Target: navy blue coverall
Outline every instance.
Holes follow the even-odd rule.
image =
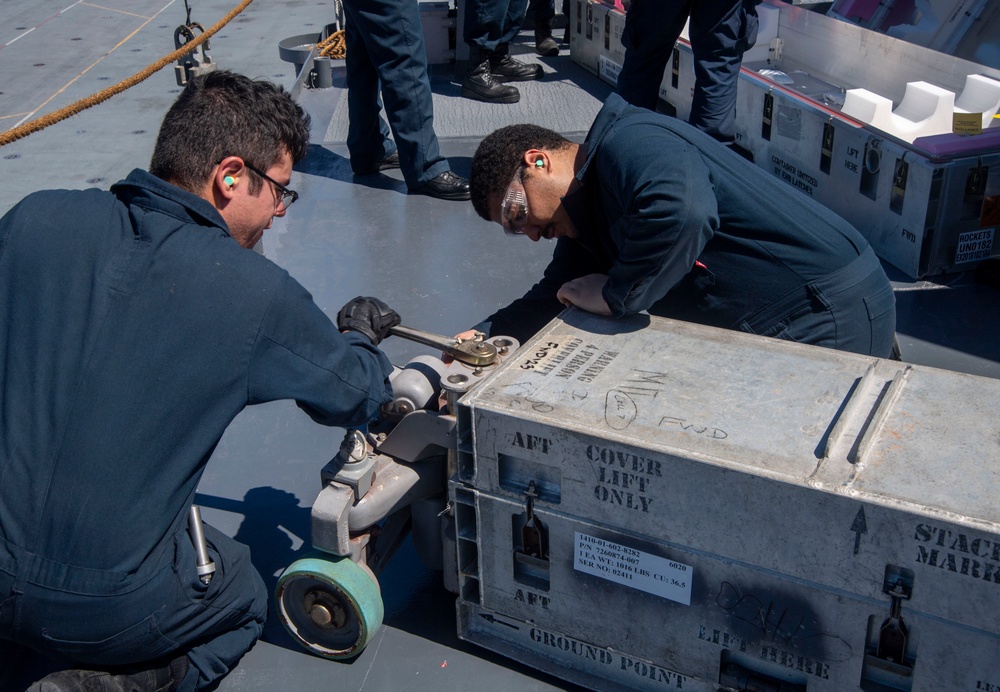
[[[137,663],[187,653],[190,664],[182,689],[202,687],[226,674],[261,635],[269,598],[244,546],[206,525],[209,553],[218,568],[208,588],[197,579],[195,553],[186,529],[189,510],[202,472],[229,423],[246,405],[289,398],[318,423],[345,426],[366,423],[391,396],[388,359],[360,333],[341,334],[298,282],[263,256],[238,246],[214,206],[139,169],[110,191],[45,191],[30,195],[0,220],[0,518],[0,650],[16,644],[94,666]]]
[[[640,312],[887,358],[891,353],[895,330],[895,303],[891,285],[866,240],[848,223],[808,197],[719,144],[704,133],[676,119],[632,106],[613,93],[597,116],[584,144],[586,159],[576,176],[581,186],[561,200],[580,237],[559,239],[543,278],[522,297],[477,326],[490,335],[510,335],[524,342],[562,309],[555,293],[568,280],[595,273],[609,275],[602,295],[615,316]]]
[[[349,121],[347,142],[353,168],[358,171],[374,167],[398,148],[401,171],[409,189],[417,189],[451,168],[448,160],[441,155],[433,123],[433,106],[423,30],[417,0],[345,0],[343,5],[347,18],[345,33]],[[388,125],[381,115],[383,98]],[[390,126],[394,139],[389,139]]]
[[[555,15],[555,0],[529,0],[526,14],[532,17],[536,22],[540,20],[551,20]],[[569,0],[561,0],[561,11],[568,22],[570,17]]]
[[[617,92],[631,104],[655,111],[661,82],[675,43],[690,16],[689,37],[693,54],[696,81],[689,119],[689,123],[725,143],[734,142],[737,83],[743,55],[756,42],[758,23],[756,7],[760,0],[632,0],[627,12],[622,39],[625,50],[624,63],[618,77]]]
[[[483,52],[505,55],[509,52],[509,44],[518,35],[524,22],[528,0],[466,0],[463,31],[464,40],[471,48],[473,62],[481,61]]]

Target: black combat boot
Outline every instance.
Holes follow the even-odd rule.
[[[507,46],[500,46],[497,51],[489,54],[489,70],[495,80],[502,82],[519,81],[528,81],[540,79],[544,73],[541,65],[524,63],[513,58],[510,54]]]
[[[123,673],[115,674],[110,672],[80,669],[63,670],[51,674],[30,686],[26,692],[167,692],[175,688],[175,683],[168,668],[163,668],[131,673]]]
[[[469,66],[462,80],[461,89],[461,97],[487,102],[498,103],[515,103],[519,101],[520,95],[518,90],[514,87],[505,85],[495,78],[491,71],[489,55],[482,51],[472,49]]]
[[[141,669],[124,668],[116,670],[71,669],[54,672],[28,687],[27,692],[174,692],[186,677],[189,667],[189,660],[186,655],[180,655],[159,668]]]
[[[559,55],[559,48],[557,43],[552,36],[552,24],[551,19],[544,19],[542,20],[536,20],[534,32],[535,39],[536,53],[542,56],[553,57]]]
[[[429,181],[410,191],[416,194],[422,194],[446,200],[467,200],[471,198],[469,180],[455,174],[451,171],[446,171]]]

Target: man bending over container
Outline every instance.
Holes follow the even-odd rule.
[[[390,362],[376,346],[400,317],[377,299],[357,298],[343,307],[336,328],[298,282],[252,248],[275,217],[284,215],[298,194],[288,188],[293,162],[305,156],[309,118],[281,87],[221,70],[190,81],[163,120],[149,171],[136,170],[109,190],[47,190],[29,195],[0,220],[0,552],[0,658],[9,663],[23,645],[80,667],[50,674],[31,690],[190,690],[209,686],[231,670],[262,634],[269,596],[243,545],[205,525],[208,554],[217,569],[203,584],[187,523],[197,484],[225,429],[246,405],[291,398],[318,424],[345,426],[365,424],[390,397]]]
[[[892,288],[879,261],[864,238],[840,217],[721,145],[706,134],[681,121],[631,105],[613,94],[599,113],[584,143],[578,145],[547,129],[531,125],[507,126],[484,138],[473,158],[471,181],[472,202],[481,217],[500,223],[508,234],[557,240],[552,259],[541,279],[525,295],[478,324],[479,331],[526,340],[566,306],[573,305],[593,313],[618,317],[639,312],[888,358],[894,348],[895,306]]]

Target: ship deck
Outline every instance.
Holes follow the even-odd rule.
[[[320,33],[334,18],[335,2],[255,2],[211,39],[211,57],[220,67],[275,81],[289,87],[314,119],[309,156],[296,167],[291,183],[302,199],[264,235],[261,251],[302,283],[332,319],[343,302],[359,294],[378,296],[398,310],[407,326],[444,335],[460,332],[519,295],[539,276],[550,256],[552,246],[509,237],[477,216],[470,204],[408,194],[398,171],[362,178],[352,177],[346,150],[347,113],[342,63],[334,62],[332,89],[305,88],[291,64],[278,58],[278,42],[290,36]],[[453,596],[443,588],[441,574],[425,568],[407,542],[379,578],[385,605],[385,625],[364,652],[350,662],[335,662],[308,655],[287,634],[272,607],[263,638],[219,688],[223,690],[357,690],[466,690],[477,683],[493,690],[546,690],[571,688],[559,679],[458,640]],[[124,79],[173,50],[173,29],[186,21],[183,0],[111,0],[100,2],[0,2],[0,129],[5,130],[75,102]],[[320,469],[338,450],[344,431],[315,425],[289,401],[248,407],[228,429],[203,478],[196,498],[206,521],[251,547],[254,564],[272,590],[280,572],[309,549],[309,510],[320,488]],[[33,189],[107,187],[149,161],[161,117],[180,91],[170,66],[123,93],[52,126],[0,148],[0,214]],[[545,66],[545,79],[520,85],[522,100],[509,106],[462,100],[452,65],[432,67],[436,131],[454,171],[467,177],[477,142],[496,127],[532,121],[580,141],[612,87],[572,62],[564,45],[559,58],[537,58],[530,33],[525,31],[514,51]],[[997,288],[977,282],[970,272],[914,282],[888,266],[897,296],[899,337],[905,361],[1000,378],[1000,322],[997,318]],[[192,4],[192,19],[210,28],[237,3],[209,0]],[[56,664],[38,657],[18,662],[14,690],[43,675]],[[385,351],[398,366],[430,349],[393,337],[384,342]]]

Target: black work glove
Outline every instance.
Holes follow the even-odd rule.
[[[367,336],[374,345],[378,345],[389,333],[390,328],[400,324],[401,320],[400,316],[385,303],[377,298],[359,296],[345,304],[338,314],[337,319],[338,328],[342,331],[350,330],[359,332]]]

